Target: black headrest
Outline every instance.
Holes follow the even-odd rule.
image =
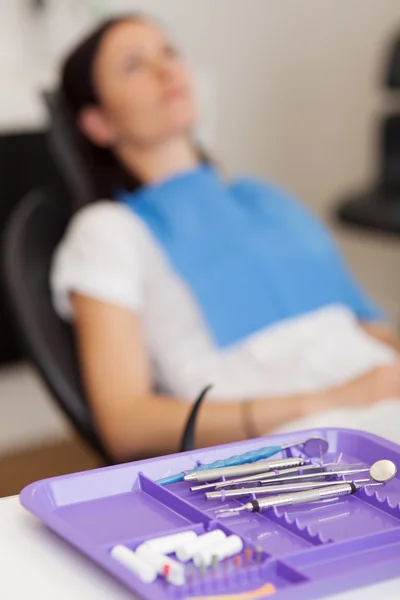
[[[390,51],[389,58],[388,68],[386,80],[386,85],[390,88],[400,88],[400,36],[398,36],[393,43]]]
[[[89,170],[86,165],[84,149],[78,135],[74,119],[59,92],[46,92],[43,94],[50,116],[49,130],[48,132],[50,149],[60,173],[72,197],[77,204],[84,204],[91,201],[95,198],[94,185],[89,175]]]

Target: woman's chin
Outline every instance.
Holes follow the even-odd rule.
[[[172,129],[176,129],[177,131],[190,129],[194,127],[197,123],[197,114],[191,106],[182,106],[182,104],[177,103],[173,106],[170,106],[170,110],[168,112],[167,119],[171,128]]]

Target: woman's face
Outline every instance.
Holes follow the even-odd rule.
[[[115,25],[105,35],[96,57],[93,72],[93,81],[100,103],[96,118],[91,123],[91,137],[98,143],[105,145],[116,145],[126,142],[146,146],[152,145],[188,130],[193,126],[196,116],[190,77],[186,65],[159,29],[152,25],[143,21],[130,20]]]

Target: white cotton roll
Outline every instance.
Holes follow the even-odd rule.
[[[157,577],[157,571],[153,566],[141,558],[133,551],[126,547],[121,545],[117,545],[112,548],[110,552],[111,557],[136,575],[139,579],[145,583],[153,583]]]
[[[203,565],[207,567],[211,565],[213,557],[216,556],[220,561],[228,557],[230,557],[240,553],[243,548],[243,543],[240,537],[236,535],[232,535],[212,547],[208,547],[195,554],[194,558],[194,562],[197,567]]]
[[[140,558],[154,567],[159,575],[165,576],[165,567],[168,566],[168,573],[166,576],[167,581],[172,584],[178,586],[183,585],[185,582],[184,568],[182,564],[154,550],[146,544],[143,544],[137,548],[136,551]]]
[[[197,538],[197,534],[193,531],[186,531],[179,533],[152,539],[149,540],[143,543],[141,546],[146,546],[159,553],[164,554],[171,554],[175,552],[182,545],[192,542]]]
[[[196,553],[213,546],[223,541],[227,536],[222,530],[218,529],[199,536],[194,540],[190,540],[179,547],[176,552],[177,559],[183,562],[187,562],[193,558]]]

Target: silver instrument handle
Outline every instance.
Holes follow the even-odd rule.
[[[209,482],[225,477],[229,478],[234,477],[239,477],[247,475],[251,475],[267,471],[268,472],[277,469],[296,467],[300,466],[305,463],[304,459],[298,458],[285,458],[283,459],[259,461],[242,465],[202,470],[196,472],[196,478],[198,483]]]
[[[352,494],[357,488],[350,482],[346,482],[331,487],[285,494],[267,498],[256,501],[260,510],[268,508],[310,503]]]

